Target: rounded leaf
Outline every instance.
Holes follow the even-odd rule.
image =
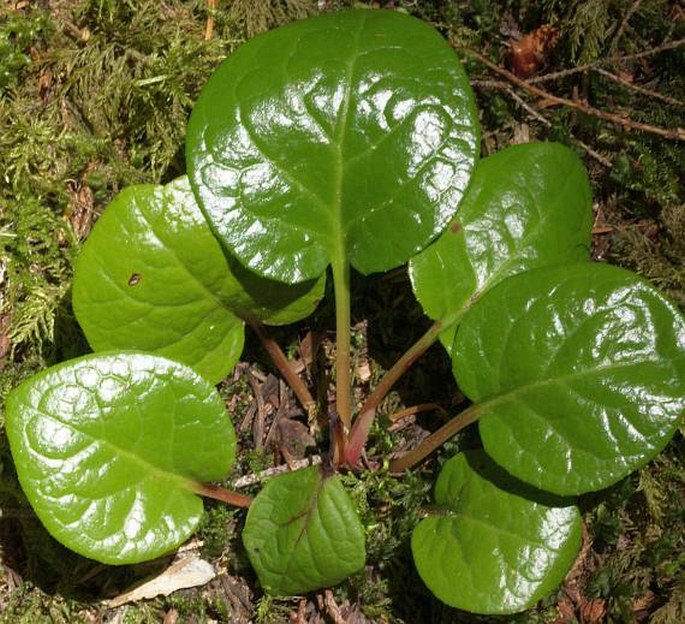
[[[480,403],[479,430],[487,453],[510,473],[538,488],[563,495],[603,489],[645,464],[662,450],[675,432],[685,407],[685,320],[678,310],[647,282],[627,271],[607,265],[586,263],[533,270],[507,279],[488,292],[470,311],[457,332],[453,353],[453,369],[460,388],[472,401]]]
[[[294,595],[333,585],[360,570],[365,563],[365,550],[364,531],[353,504],[343,487],[338,476],[327,476],[319,466],[281,475],[270,480],[254,500],[249,509],[242,537],[249,558],[258,575],[261,585],[267,592],[277,595]]]
[[[578,509],[569,502],[534,490],[513,479],[489,460],[482,451],[470,451],[456,456],[445,463],[437,480],[435,494],[438,511],[422,521],[413,532],[411,546],[417,570],[428,587],[440,600],[453,607],[481,614],[506,614],[528,609],[558,586],[572,565],[581,544],[581,517]]]
[[[96,351],[137,349],[159,354],[190,365],[212,382],[218,382],[232,369],[242,352],[244,331],[242,321],[226,307],[221,298],[221,291],[226,289],[230,273],[221,248],[213,236],[195,202],[186,180],[182,178],[166,186],[140,185],[129,187],[120,193],[108,206],[92,231],[76,262],[73,289],[73,305],[76,316],[92,348]]]
[[[441,231],[453,215],[469,179],[478,151],[477,113],[469,82],[452,49],[432,27],[417,19],[392,11],[359,10],[322,15],[286,25],[250,40],[227,59],[205,85],[192,112],[188,128],[186,152],[190,182],[217,235],[245,265],[266,276],[291,283],[319,277],[330,262],[348,261],[362,273],[386,270],[405,262]]]
[[[90,355],[47,369],[14,389],[7,398],[6,429],[19,480],[29,502],[44,525],[57,540],[82,555],[109,564],[133,563],[158,557],[180,545],[195,529],[203,512],[202,500],[193,492],[196,483],[223,478],[233,465],[235,454],[235,434],[219,394],[206,380],[186,366],[162,357],[138,353]]]
[[[414,291],[426,314],[433,319],[441,321],[444,328],[440,338],[447,350],[451,351],[457,324],[470,305],[486,290],[508,276],[540,266],[589,260],[592,219],[591,189],[583,164],[573,151],[557,143],[531,143],[509,147],[478,162],[470,184],[453,222],[436,241],[409,262],[409,271]]]
[[[110,203],[87,240],[76,264],[73,289],[74,310],[92,348],[97,351],[137,349],[160,354],[191,366],[212,382],[218,382],[232,369],[242,352],[244,331],[242,318],[250,317],[279,324],[296,321],[312,312],[323,294],[324,280],[291,287],[256,276],[232,261],[230,266],[219,243],[214,237],[197,205],[186,178],[182,177],[165,186],[141,185],[127,188]]]

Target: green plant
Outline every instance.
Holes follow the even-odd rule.
[[[186,147],[188,177],[161,186],[131,186],[112,202],[86,242],[76,268],[72,303],[95,354],[54,366],[20,385],[8,396],[6,426],[20,482],[40,519],[55,537],[81,554],[109,563],[133,563],[173,550],[195,530],[201,517],[201,494],[249,508],[242,540],[263,587],[273,595],[301,593],[339,582],[364,567],[365,532],[338,472],[358,469],[379,402],[410,365],[439,339],[451,355],[455,379],[472,404],[410,452],[389,462],[389,472],[401,474],[476,420],[484,448],[458,454],[443,465],[435,490],[436,507],[417,523],[411,543],[417,569],[432,592],[447,604],[485,614],[525,610],[560,583],[580,547],[580,514],[573,497],[610,486],[657,455],[676,431],[685,403],[685,321],[677,309],[646,281],[622,269],[589,262],[591,196],[583,166],[571,151],[557,144],[518,145],[479,161],[477,114],[466,75],[446,43],[428,25],[396,12],[352,11],[300,21],[253,39],[223,63],[201,92],[189,122]],[[266,324],[287,324],[310,315],[322,296],[330,264],[336,308],[336,411],[330,419],[331,455],[324,464],[272,478],[254,500],[206,483],[225,477],[235,457],[235,435],[213,386],[234,366],[241,352],[245,322],[254,329],[312,417],[317,404],[267,332]],[[385,376],[354,415],[350,387],[350,271],[384,272],[407,262],[416,296],[434,324]]]

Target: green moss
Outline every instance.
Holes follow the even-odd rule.
[[[316,2],[309,0],[233,0],[228,9],[228,18],[238,25],[248,38],[265,31],[279,24],[295,19],[301,19],[313,14],[316,8]]]
[[[23,71],[30,66],[32,61],[31,55],[32,47],[40,45],[41,41],[50,29],[51,22],[43,11],[13,12],[7,9],[0,9],[4,14],[0,13],[0,94],[16,86]]]

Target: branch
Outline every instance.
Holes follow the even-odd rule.
[[[609,72],[600,68],[593,68],[592,70],[609,79],[623,86],[628,89],[642,94],[652,98],[660,100],[673,106],[681,107],[685,107],[685,102],[662,94],[633,83]]]
[[[613,37],[609,47],[610,51],[615,51],[620,40],[624,32],[627,27],[630,20],[633,15],[637,10],[642,2],[642,0],[635,0],[630,8],[626,13],[620,25],[617,29]]]
[[[467,48],[460,48],[465,52],[475,58],[480,62],[515,85],[533,94],[538,97],[546,99],[548,102],[572,108],[586,114],[620,126],[625,129],[637,130],[672,140],[685,141],[685,129],[680,128],[670,129],[663,128],[631,120],[622,116],[600,110],[582,102],[557,96],[534,85],[527,81],[520,78],[511,72],[497,65],[478,52]]]
[[[645,51],[619,57],[604,58],[592,63],[582,65],[572,68],[546,74],[529,79],[527,84],[533,84],[555,80],[560,78],[594,69],[599,66],[608,65],[615,65],[634,60],[658,54],[662,52],[679,48],[685,46],[685,39],[679,39]],[[465,52],[469,50],[464,48]]]

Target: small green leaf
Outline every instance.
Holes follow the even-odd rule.
[[[277,595],[294,595],[336,584],[362,568],[365,561],[364,531],[353,504],[342,486],[339,477],[325,475],[320,467],[311,467],[304,470],[288,473],[274,478],[267,483],[250,506],[243,534],[243,541],[250,560],[258,575],[261,584],[267,592]]]
[[[451,47],[435,30],[423,22],[397,12],[360,10],[323,15],[292,23],[252,39],[231,55],[206,83],[193,110],[188,127],[186,153],[190,179],[201,206],[219,237],[241,262],[262,275],[291,283],[319,277],[331,262],[337,265],[349,262],[362,273],[385,270],[401,264],[435,237],[451,218],[467,184],[478,152],[477,112],[468,80]]]
[[[607,265],[587,263],[537,269],[507,279],[488,292],[469,313],[458,330],[453,350],[453,368],[459,386],[469,398],[480,405],[479,429],[486,452],[511,474],[536,487],[565,496],[605,488],[646,463],[661,451],[675,432],[685,407],[685,320],[676,307],[667,301],[653,286],[629,272]]]
[[[587,176],[581,161],[570,149],[556,143],[533,143],[509,147],[478,162],[470,184],[454,220],[436,242],[410,261],[409,271],[415,293],[428,317],[442,322],[444,328],[440,338],[446,349],[451,351],[457,324],[471,304],[489,288],[506,277],[538,266],[589,260],[592,214],[591,193]]]
[[[211,381],[218,382],[233,368],[243,349],[243,323],[238,316],[257,318],[266,322],[282,323],[293,322],[312,312],[322,295],[325,280],[291,287],[256,276],[233,262],[231,271],[220,245],[212,234],[190,190],[186,177],[182,177],[166,186],[139,185],[127,188],[114,199],[95,226],[77,261],[73,289],[73,303],[76,315],[93,349],[97,351],[137,349],[160,354],[191,366]]]
[[[220,396],[212,386],[190,368],[162,357],[138,353],[89,355],[45,370],[14,389],[7,398],[6,429],[20,484],[41,522],[56,539],[82,555],[108,564],[124,564],[153,559],[177,547],[195,530],[203,512],[202,500],[193,493],[197,483],[222,479],[234,464],[236,437]]]
[[[413,532],[412,551],[419,574],[432,592],[441,600],[451,606],[476,613],[495,614],[515,613],[529,608],[559,585],[572,565],[581,543],[581,517],[578,509],[568,501],[538,492],[513,479],[489,460],[482,451],[470,451],[451,458],[443,467],[436,483],[435,498],[440,510],[422,521]]]

